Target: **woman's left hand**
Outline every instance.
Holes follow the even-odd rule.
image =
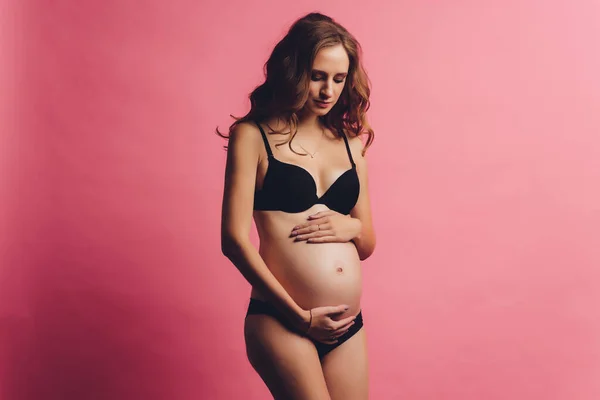
[[[362,227],[361,221],[357,218],[353,218],[349,215],[344,215],[332,210],[325,210],[309,216],[308,222],[294,227],[290,237],[295,237],[295,241],[305,240],[309,243],[344,242],[348,242],[360,234]]]

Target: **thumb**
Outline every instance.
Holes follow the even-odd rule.
[[[309,219],[315,219],[329,215],[330,215],[334,212],[331,210],[324,210],[308,216]]]

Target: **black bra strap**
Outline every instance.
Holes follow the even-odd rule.
[[[349,143],[347,138],[345,134],[343,132],[343,139],[344,139],[348,154],[350,160],[353,167],[355,167],[355,165],[351,152],[349,145]]]
[[[274,156],[273,155],[269,144],[265,133],[263,129],[260,124],[256,121],[254,121],[260,130],[265,146],[267,153],[270,158]]]

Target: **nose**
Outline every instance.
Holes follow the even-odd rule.
[[[333,87],[332,82],[327,81],[321,89],[321,96],[328,98],[333,96]]]

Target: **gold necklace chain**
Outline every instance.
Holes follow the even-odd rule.
[[[315,151],[312,153],[307,150],[301,143],[298,143],[301,148],[312,158],[316,155],[319,149],[319,146],[323,138],[325,132],[323,126],[322,128],[322,134],[317,144]]]

